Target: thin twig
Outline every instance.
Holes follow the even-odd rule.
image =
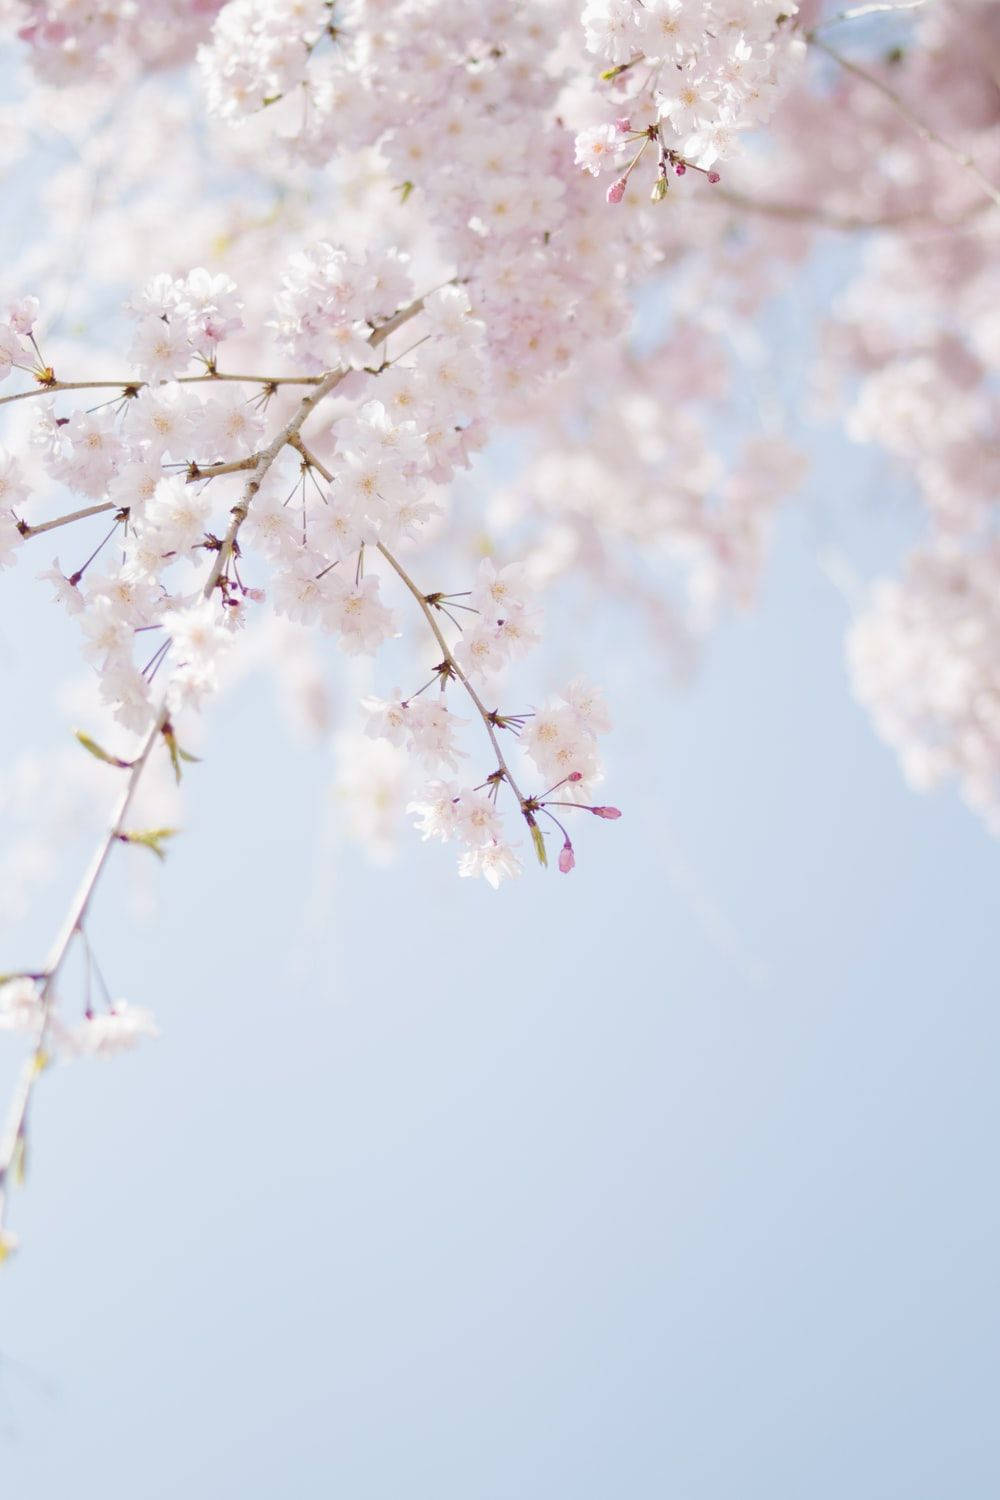
[[[417,602],[452,673],[465,689],[482,720],[497,758],[498,766],[523,808],[527,800],[519,790],[504,756],[489,713],[448,644],[428,602],[426,596],[409,576],[399,561],[382,543],[375,545]],[[307,464],[318,472],[330,484],[335,477],[308,448],[297,434],[288,440],[290,445],[299,452]]]
[[[128,770],[125,784],[116,804],[109,827],[100,840],[45,965],[39,996],[42,1013],[35,1040],[14,1098],[0,1150],[0,1233],[4,1226],[10,1190],[9,1175],[25,1133],[29,1107],[36,1080],[46,1064],[45,1047],[52,1019],[55,983],[75,937],[86,918],[100,878],[112,850],[124,830],[124,822],[153,749],[169,719],[167,691],[163,695],[141,749]],[[202,597],[210,599],[235,548],[238,532],[268,471],[283,448],[295,439],[314,408],[344,380],[349,371],[339,368],[320,377],[314,390],[302,399],[291,419],[255,458],[254,467],[239,504],[232,509],[230,523],[202,590]],[[389,319],[372,333],[369,341],[373,348],[380,346],[391,333],[417,315],[424,305],[421,297]]]
[[[792,222],[811,223],[847,232],[881,228],[900,227],[909,223],[926,225],[935,222],[931,217],[920,211],[869,218],[860,215],[842,214],[818,204],[813,205],[758,198],[752,195],[719,185],[714,188],[711,199],[722,201],[740,209]]]
[[[125,507],[109,501],[78,510],[34,525],[17,522],[21,537],[26,540],[80,520]],[[186,482],[191,483],[227,474],[244,471],[253,468],[259,456],[256,452],[241,460],[204,466],[193,463],[187,466]]]
[[[0,405],[6,404],[42,395],[72,390],[109,389],[119,389],[123,395],[141,390],[153,383],[141,380],[126,379],[121,380],[71,381],[52,380],[40,382],[35,388],[9,395],[0,398]],[[176,383],[206,383],[229,382],[258,384],[264,387],[287,385],[319,385],[324,376],[268,376],[221,373],[216,371],[194,376],[176,376]]]
[[[22,522],[18,523],[18,528],[23,539],[27,540],[39,535],[80,520],[121,508],[114,502],[109,501],[90,506],[44,522],[29,526]]]
[[[193,460],[187,467],[186,482],[192,483],[224,475],[248,470],[253,468],[260,455],[256,452],[242,459],[228,462],[223,462],[202,466]]]
[[[522,810],[526,811],[529,800],[523,795],[514,779],[503,753],[489,713],[472,684],[451,650],[424,595],[392,553],[379,541],[376,548],[385,558],[417,602],[451,670],[464,687],[481,718],[497,758],[498,767],[517,798]]]
[[[974,176],[994,204],[1000,206],[1000,190],[981,170],[974,159],[946,140],[919,118],[901,98],[898,94],[874,74],[855,63],[830,46],[814,30],[806,34],[806,40],[825,54],[851,75],[868,84],[880,92],[922,139],[937,146],[949,154],[957,164]]]
[[[872,14],[879,13],[905,12],[920,8],[930,0],[896,0],[896,4],[888,0],[878,0],[878,3],[869,3],[848,9],[823,20],[812,29],[812,37],[832,26]]]

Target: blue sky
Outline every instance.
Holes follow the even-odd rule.
[[[788,512],[759,611],[724,628],[689,690],[620,701],[610,760],[622,822],[587,827],[572,878],[533,872],[499,894],[454,877],[450,855],[413,842],[390,870],[369,870],[349,848],[339,853],[319,925],[306,923],[314,829],[328,771],[322,756],[277,739],[268,693],[248,682],[215,718],[209,755],[189,778],[189,829],[170,855],[156,924],[139,928],[127,914],[121,859],[96,911],[95,939],[114,987],[155,1010],[163,1038],[119,1062],[53,1071],[39,1096],[31,1177],[15,1208],[24,1248],[0,1286],[0,1456],[10,1494],[45,1497],[351,1496],[353,1500],[501,1500],[541,1496],[903,1500],[993,1497],[998,1488],[996,1255],[997,847],[953,795],[914,796],[848,694],[840,653],[846,606],[816,564],[816,515]],[[27,679],[22,631],[44,618],[23,568],[2,603],[9,691]],[[44,946],[54,917],[51,896],[29,922],[23,941]],[[626,658],[642,649],[625,622],[608,621]],[[866,526],[863,498],[844,523]]]
[[[455,877],[452,853],[405,840],[398,863],[377,871],[345,844],[315,898],[316,828],[325,816],[330,764],[323,752],[292,744],[277,724],[270,687],[248,680],[213,713],[203,763],[188,774],[185,827],[163,871],[155,922],[139,923],[127,898],[140,850],[117,858],[94,914],[93,940],[114,990],[155,1011],[163,1036],[118,1062],[52,1069],[39,1087],[28,1185],[13,1207],[24,1249],[0,1277],[0,1493],[30,1500],[273,1500],[554,1500],[993,1500],[1000,1488],[996,1189],[998,847],[952,792],[915,796],[848,691],[842,647],[848,609],[819,562],[833,546],[864,576],[895,559],[913,531],[908,498],[873,458],[825,438],[805,497],[786,509],[758,610],[721,628],[695,681],[678,691],[649,676],[649,644],[614,606],[586,638],[587,667],[612,688],[609,796],[625,809],[621,822],[582,827],[572,877],[534,871],[499,893]],[[27,563],[0,582],[0,766],[25,747],[50,745],[61,721],[50,706],[72,640]],[[81,864],[76,849],[16,933],[0,932],[1,968],[43,955]],[[791,349],[844,275],[838,251],[771,317],[771,342]],[[20,1052],[0,1036],[3,1098]]]

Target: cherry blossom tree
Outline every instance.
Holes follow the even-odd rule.
[[[855,441],[878,445],[919,490],[925,518],[920,546],[862,598],[845,647],[854,689],[917,787],[952,779],[991,827],[1000,829],[1000,554],[994,506],[998,474],[1000,8],[984,0],[899,0],[838,10],[810,0],[539,0],[475,6],[429,0],[3,0],[11,91],[0,148],[24,209],[5,264],[0,342],[0,565],[34,568],[73,623],[104,727],[56,750],[62,783],[92,796],[92,774],[119,780],[100,840],[50,950],[0,981],[0,1026],[25,1036],[27,1057],[0,1149],[0,1260],[15,1247],[9,1196],[23,1172],[36,1084],[52,1061],[115,1053],[156,1032],[151,1014],[106,992],[87,926],[109,859],[164,856],[175,827],[159,817],[193,758],[198,712],[243,670],[272,670],[302,718],[327,726],[319,662],[332,650],[376,662],[337,736],[346,825],[378,854],[407,829],[458,848],[458,873],[497,887],[531,863],[570,875],[578,858],[615,858],[599,748],[614,701],[581,672],[550,682],[544,664],[561,619],[542,599],[565,577],[632,608],[647,628],[648,650],[688,664],[722,613],[753,601],[780,502],[793,501],[811,460],[778,409],[734,420],[734,393],[786,359],[769,334],[769,308],[833,241],[850,244],[850,285],[803,341],[811,362],[808,396]],[[5,878],[29,884],[32,841],[46,838],[43,808]],[[71,952],[95,979],[82,1004],[64,979]]]

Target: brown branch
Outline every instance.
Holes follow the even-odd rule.
[[[885,97],[897,112],[925,142],[935,145],[950,155],[955,162],[973,176],[994,204],[1000,206],[1000,190],[982,171],[972,157],[955,146],[926,124],[916,115],[897,93],[874,74],[861,67],[830,46],[813,30],[806,34],[806,40],[834,61],[848,73],[873,87]]]
[[[118,380],[64,381],[54,380],[39,380],[38,385],[32,389],[0,397],[0,406],[42,395],[74,390],[119,389],[124,397],[143,389],[153,383],[147,381],[130,379]],[[320,375],[314,376],[282,376],[276,377],[256,375],[230,374],[213,371],[201,375],[176,377],[176,383],[204,383],[231,382],[256,384],[266,387],[286,385],[319,385],[324,377]]]
[[[100,878],[112,850],[124,831],[124,822],[153,749],[169,720],[166,691],[138,754],[132,762],[109,825],[100,840],[45,965],[40,982],[41,1021],[11,1107],[6,1131],[0,1146],[0,1250],[10,1191],[9,1176],[25,1137],[28,1112],[36,1080],[46,1065],[45,1047],[52,1019],[55,984],[77,932],[81,932]],[[265,477],[281,450],[294,440],[318,404],[344,380],[349,371],[340,368],[319,377],[314,391],[302,399],[291,419],[253,460],[253,471],[238,505],[232,509],[230,523],[202,590],[202,598],[210,599],[234,551],[238,532]],[[379,347],[391,333],[417,315],[424,305],[421,297],[374,330],[369,341],[373,348]]]
[[[426,596],[408,575],[398,560],[380,541],[375,546],[396,573],[418,604],[452,673],[465,689],[482,721],[497,758],[498,765],[524,811],[527,800],[519,790],[502,751],[490,714],[448,644]],[[335,477],[306,446],[297,434],[288,440],[290,446],[299,452],[306,464],[313,468],[330,484]]]
[[[22,538],[26,540],[69,524],[73,522],[121,508],[114,502],[108,501],[84,508],[50,520],[31,525],[19,520],[17,524]]]
[[[919,8],[928,3],[928,0],[894,0],[877,0],[877,3],[867,3],[848,9],[823,20],[811,30],[813,38],[817,33],[840,23],[864,17],[871,14],[880,13],[908,12]]]

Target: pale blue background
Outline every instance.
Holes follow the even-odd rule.
[[[808,489],[783,520],[760,611],[721,630],[694,685],[678,694],[650,676],[648,643],[614,608],[563,657],[609,683],[617,720],[608,793],[626,809],[621,823],[583,826],[572,878],[533,871],[499,894],[455,878],[451,854],[410,841],[398,866],[377,872],[343,849],[319,931],[308,919],[317,823],[330,765],[276,729],[270,689],[248,683],[215,715],[206,761],[189,774],[187,826],[165,869],[157,924],[137,928],[123,899],[130,857],[119,858],[94,914],[94,939],[114,988],[156,1011],[163,1038],[118,1063],[54,1069],[39,1086],[30,1179],[13,1212],[25,1248],[0,1279],[0,1495],[25,1500],[329,1500],[993,1500],[1000,1490],[997,1256],[998,848],[952,792],[915,797],[848,693],[841,651],[848,608],[817,562],[832,544],[863,574],[894,561],[913,528],[908,500],[879,464],[829,441]],[[0,753],[53,738],[46,698],[66,671],[69,635],[24,565],[0,581]],[[79,869],[77,854],[17,938],[4,935],[0,967],[39,960]],[[772,337],[789,349],[829,297],[830,277],[816,273],[806,306],[788,306]],[[3,1044],[0,1077],[8,1082],[18,1053]]]
[[[722,630],[699,681],[681,696],[623,697],[610,755],[623,821],[585,827],[573,877],[534,873],[500,894],[454,877],[449,854],[411,844],[397,868],[373,872],[345,851],[331,895],[327,933],[300,956],[313,830],[327,764],[277,736],[268,692],[249,684],[215,720],[210,756],[190,777],[190,829],[170,856],[156,928],[131,932],[108,882],[94,928],[114,986],[157,1011],[164,1036],[121,1062],[56,1070],[39,1091],[31,1182],[15,1203],[25,1247],[0,1284],[0,1471],[4,1495],[112,1500],[343,1496],[358,1500],[501,1500],[552,1496],[780,1500],[988,1500],[1000,1487],[997,1405],[997,847],[951,794],[916,798],[848,695],[840,656],[846,606],[815,563],[824,508],[808,501],[786,516],[761,611]],[[842,502],[841,540],[887,544],[897,523],[873,517],[879,475]],[[33,585],[25,568],[5,589],[4,637],[43,615],[15,613]],[[56,904],[46,899],[16,956],[47,945]],[[27,683],[27,642],[5,663],[9,692]],[[621,623],[622,650],[635,658],[642,641]]]

